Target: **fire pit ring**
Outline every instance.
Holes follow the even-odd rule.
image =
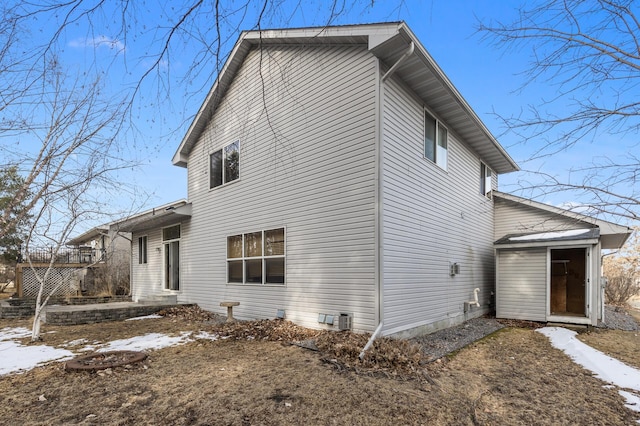
[[[65,363],[65,370],[74,371],[97,371],[120,366],[133,364],[141,362],[147,358],[147,354],[136,351],[110,351],[108,352],[97,352],[77,357]]]

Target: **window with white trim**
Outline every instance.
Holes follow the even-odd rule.
[[[480,166],[480,194],[488,198],[491,198],[492,184],[492,170],[488,166],[481,162]]]
[[[442,168],[447,170],[448,144],[447,140],[448,136],[447,129],[436,119],[425,110],[424,115],[424,156],[435,163]]]
[[[142,237],[138,237],[138,263],[141,264],[147,264],[147,257],[148,241],[147,236],[140,236]]]
[[[239,148],[240,142],[236,141],[215,152],[210,155],[210,188],[214,188],[236,180],[239,178]]]
[[[229,236],[227,238],[227,282],[242,284],[285,284],[285,228],[273,229]]]

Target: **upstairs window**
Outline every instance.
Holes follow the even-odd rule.
[[[236,235],[227,237],[227,283],[252,284],[285,284],[285,232],[284,228],[273,229]]]
[[[492,184],[492,170],[487,166],[481,162],[480,172],[480,194],[488,198],[491,198]]]
[[[442,168],[446,170],[447,166],[448,142],[447,144],[447,130],[441,123],[425,111],[424,118],[424,156],[435,163]]]
[[[210,155],[210,188],[214,188],[236,180],[239,178],[239,146],[240,142],[236,141],[215,152]]]

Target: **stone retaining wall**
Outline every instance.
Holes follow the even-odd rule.
[[[54,325],[68,325],[87,324],[111,321],[123,320],[139,316],[149,315],[157,312],[165,308],[171,307],[176,305],[139,305],[133,304],[129,307],[69,311],[55,311],[57,310],[46,311],[43,315],[43,322]]]
[[[0,318],[13,319],[22,319],[32,317],[35,313],[35,300],[31,298],[17,298],[13,299],[8,299],[0,302]],[[58,305],[92,305],[100,303],[125,302],[131,301],[131,296],[106,296],[102,297],[84,297],[62,298],[53,298],[48,302],[47,306]]]
[[[27,304],[14,306],[10,305],[5,301],[0,302],[0,318],[5,319],[21,319],[28,318],[34,315],[35,311],[35,301],[30,305]]]

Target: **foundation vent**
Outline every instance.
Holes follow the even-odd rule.
[[[353,315],[351,314],[346,313],[342,313],[339,315],[338,322],[338,326],[339,330],[343,331],[352,329],[352,323]]]

